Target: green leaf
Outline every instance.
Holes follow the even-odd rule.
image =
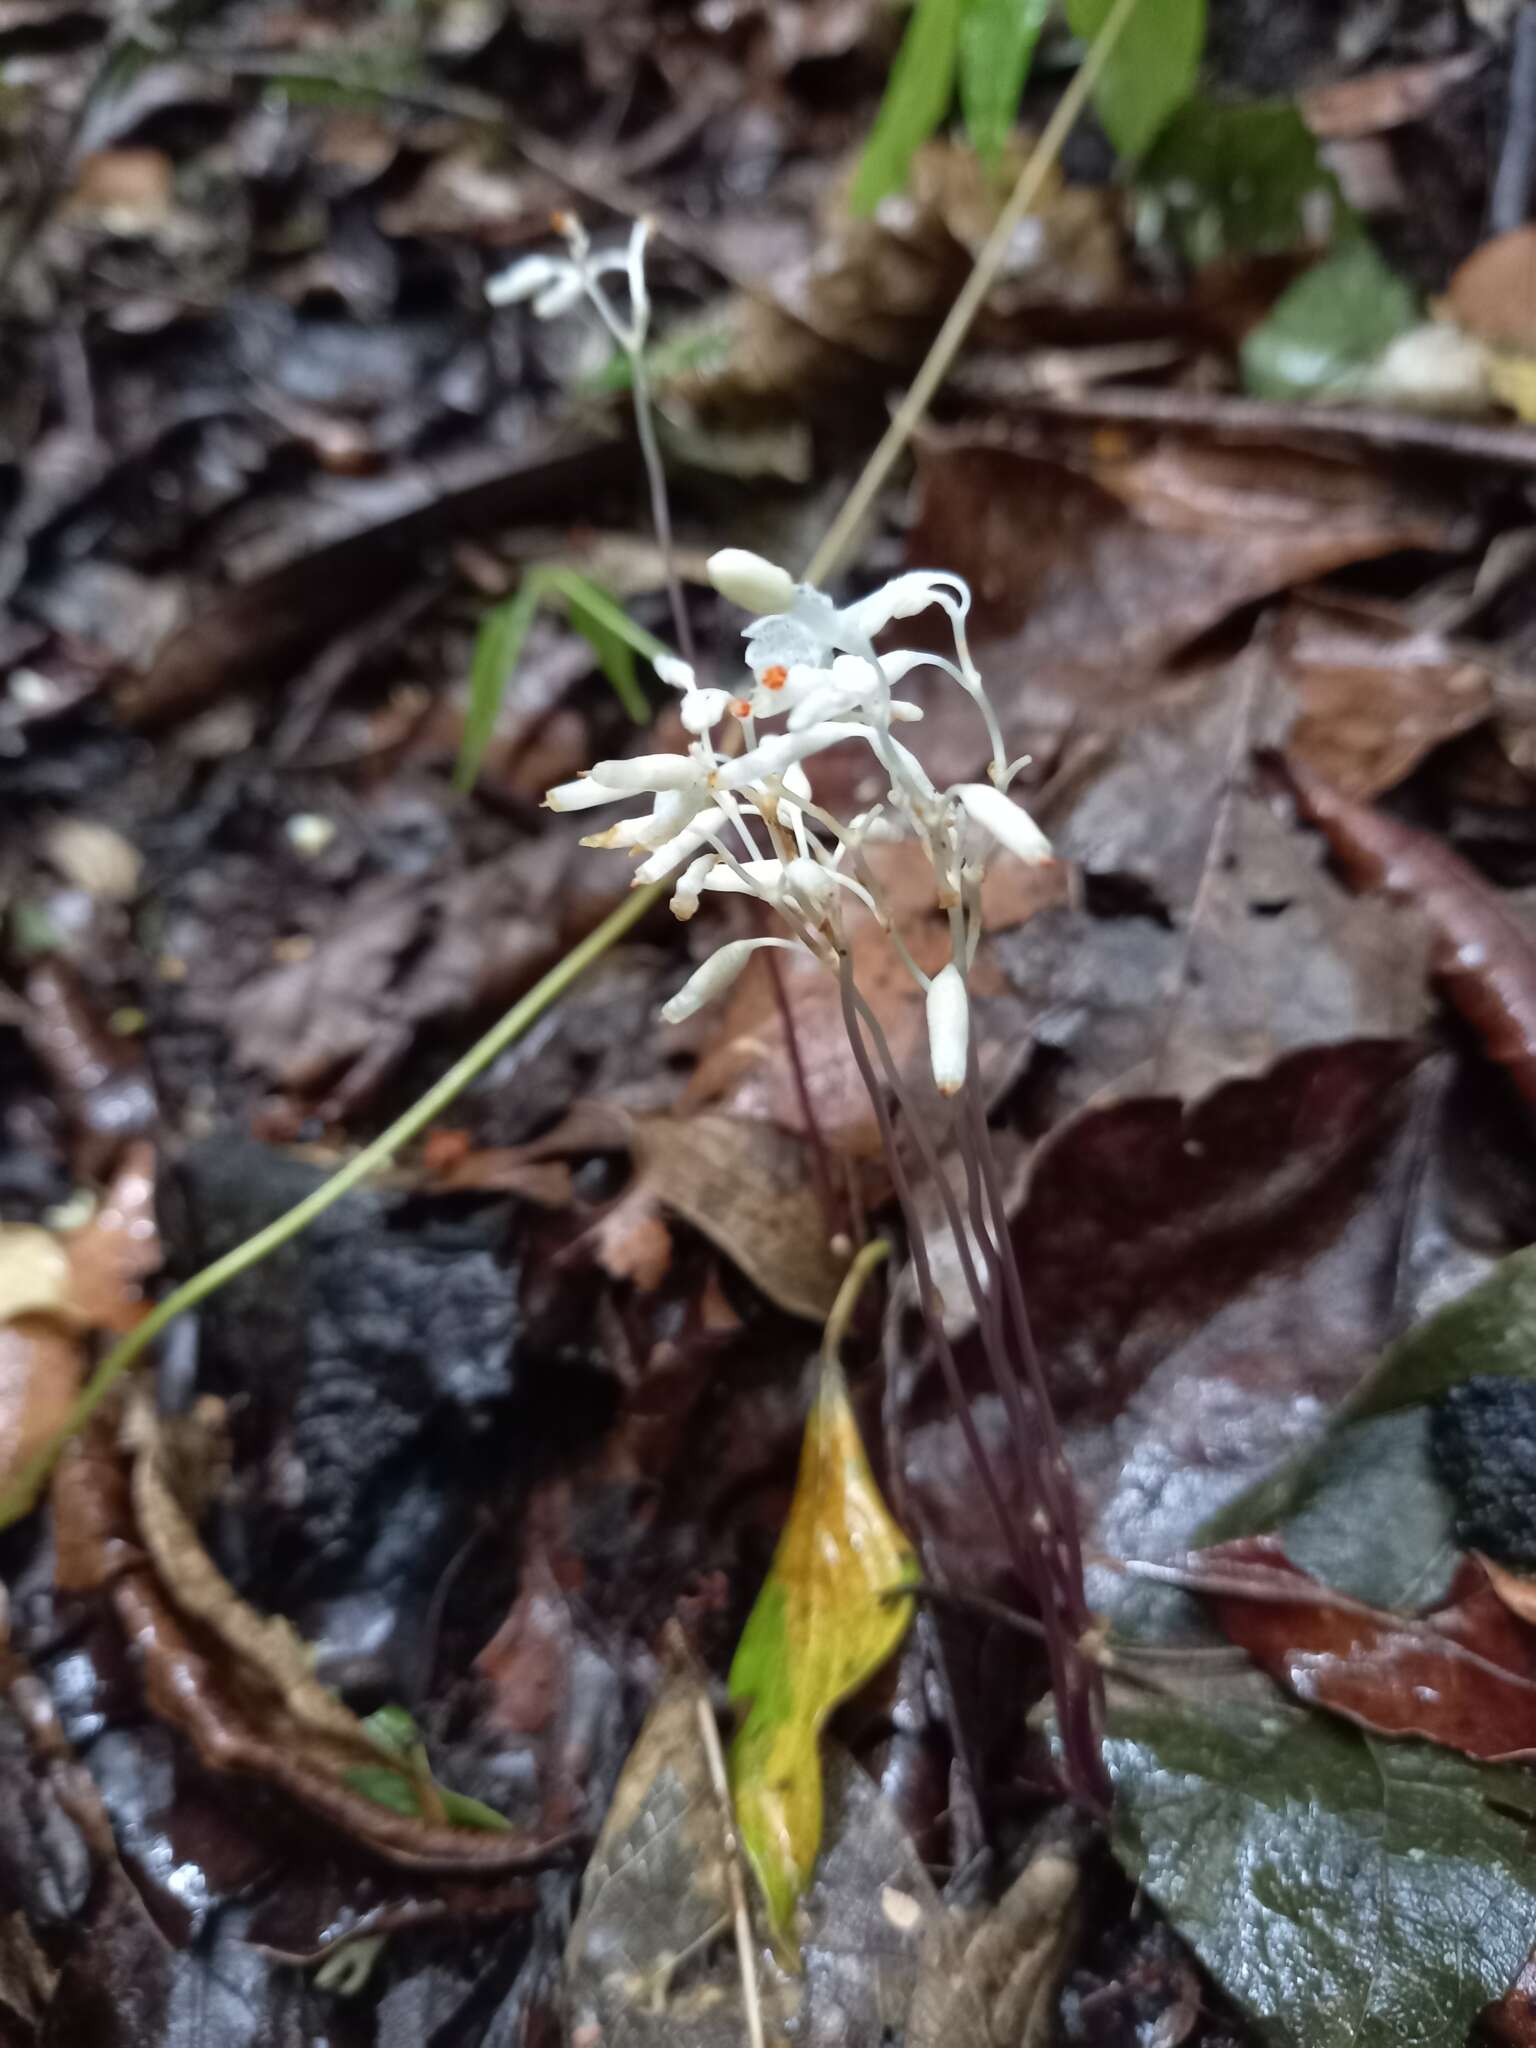
[[[876,1672],[898,1646],[910,1621],[911,1601],[886,1597],[916,1576],[916,1557],[880,1497],[863,1448],[839,1365],[824,1358],[818,1393],[807,1424],[794,1499],[765,1585],[746,1624],[729,1676],[730,1699],[746,1712],[731,1750],[730,1772],[738,1835],[762,1889],[775,1939],[792,1955],[794,1909],[814,1867],[822,1831],[821,1731],[831,1711]]]
[[[629,618],[622,608],[597,583],[573,570],[552,567],[544,570],[545,584],[565,597],[573,626],[586,638],[625,711],[639,725],[649,720],[649,706],[636,676],[635,652],[653,659],[668,652],[660,641]]]
[[[1461,1555],[1456,1539],[1454,1502],[1434,1471],[1430,1445],[1430,1412],[1422,1407],[1361,1420],[1329,1434],[1318,1448],[1310,1480],[1278,1532],[1289,1561],[1328,1586],[1376,1608],[1418,1610],[1447,1598]]]
[[[647,349],[643,358],[647,378],[653,388],[687,373],[711,374],[725,367],[733,346],[731,329],[713,312],[704,321],[685,324]],[[577,380],[576,391],[593,396],[606,396],[631,391],[634,379],[633,365],[627,352],[617,347],[601,370]]]
[[[1245,383],[1256,395],[1273,399],[1347,397],[1359,390],[1372,363],[1393,340],[1418,323],[1415,295],[1394,273],[1367,238],[1353,235],[1332,255],[1306,273],[1283,294],[1266,319],[1245,338],[1241,358]]]
[[[854,213],[871,213],[883,197],[903,187],[912,155],[945,118],[953,96],[962,0],[918,0],[896,57],[872,132],[857,168],[849,200]]]
[[[1484,1766],[1418,1742],[1382,1742],[1327,1717],[1298,1711],[1277,1701],[1270,1707],[1225,1702],[1212,1711],[1164,1701],[1115,1709],[1105,1753],[1116,1787],[1113,1825],[1116,1854],[1275,2048],[1448,2048],[1463,2041],[1477,2010],[1511,1985],[1536,1935],[1536,1869],[1528,1830],[1536,1786],[1518,1769]]]
[[[506,1816],[484,1802],[438,1784],[436,1792],[444,1817],[451,1825],[479,1829],[483,1831],[509,1831],[512,1825]]]
[[[388,1704],[372,1712],[363,1723],[364,1732],[387,1754],[408,1758],[420,1743],[419,1731],[408,1710],[397,1704]]]
[[[1506,1257],[1483,1282],[1435,1313],[1393,1345],[1332,1419],[1322,1439],[1265,1479],[1242,1492],[1200,1528],[1198,1542],[1212,1543],[1273,1528],[1322,1487],[1336,1438],[1361,1420],[1421,1406],[1470,1378],[1484,1375],[1536,1379],[1536,1251],[1536,1247]]]
[[[1281,99],[1229,104],[1196,97],[1178,108],[1147,154],[1137,173],[1138,192],[1163,216],[1188,261],[1201,266],[1233,253],[1283,253],[1305,245],[1315,224],[1308,217],[1324,199],[1336,220],[1346,209],[1335,178],[1320,160],[1317,144],[1293,102]]]
[[[382,1764],[377,1766],[362,1765],[349,1768],[344,1774],[344,1781],[347,1786],[373,1802],[401,1816],[415,1818],[420,1816],[421,1805],[418,1787],[414,1779],[404,1772]]]
[[[958,83],[961,108],[971,145],[987,165],[996,165],[1016,116],[1035,47],[1052,0],[963,0],[958,43]]]
[[[1138,0],[1107,59],[1094,90],[1094,104],[1106,133],[1121,158],[1137,158],[1150,146],[1173,112],[1194,90],[1204,47],[1206,28],[1206,0]],[[1097,36],[1111,12],[1116,0],[1066,0],[1065,15],[1074,35],[1088,42]]]
[[[483,619],[476,641],[471,668],[468,712],[454,779],[456,788],[464,792],[473,786],[491,738],[509,684],[543,591],[542,576],[531,570],[513,597],[494,607]]]

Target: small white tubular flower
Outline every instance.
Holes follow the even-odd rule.
[[[676,835],[657,844],[647,860],[635,870],[634,881],[641,885],[663,880],[685,861],[692,861],[727,824],[723,809],[712,807],[701,811]]]
[[[653,671],[663,683],[684,692],[691,691],[695,685],[695,671],[689,663],[672,654],[662,654],[654,657],[652,663]]]
[[[1002,791],[989,784],[957,784],[950,793],[962,804],[969,815],[1004,848],[1028,864],[1041,864],[1052,859],[1051,843],[1029,814]]]
[[[570,271],[573,267],[567,262],[541,253],[523,257],[489,279],[485,286],[486,299],[495,307],[518,303],[530,298]]]
[[[661,1015],[669,1023],[681,1022],[729,988],[744,970],[752,954],[766,947],[794,952],[800,950],[796,941],[776,937],[758,937],[729,943],[706,959],[679,991],[662,1008]]]
[[[915,616],[936,603],[963,618],[970,608],[970,590],[963,580],[950,572],[912,571],[898,576],[848,607],[839,616],[845,626],[869,639],[894,621]]]
[[[712,851],[702,854],[688,866],[678,878],[670,902],[670,908],[674,917],[683,922],[689,921],[697,912],[701,894],[710,873],[717,863],[717,857]]]
[[[680,719],[686,730],[695,735],[701,735],[720,722],[725,715],[732,700],[729,692],[719,687],[690,688],[684,694],[679,710]]]
[[[781,567],[752,552],[736,548],[726,548],[711,555],[706,565],[709,581],[720,594],[743,609],[762,614],[782,613],[788,611],[796,596],[795,580]]]
[[[690,751],[686,754],[660,753],[604,761],[594,764],[590,778],[621,794],[683,791],[697,785],[708,772]]]
[[[957,1093],[966,1080],[969,1036],[969,1001],[963,973],[952,960],[930,982],[926,996],[926,1013],[933,1077],[939,1092],[947,1096]]]
[[[556,812],[572,812],[620,800],[630,792],[604,783],[590,773],[550,788],[544,797],[544,806]]]
[[[805,731],[772,735],[744,754],[725,764],[717,772],[717,786],[728,789],[745,788],[765,780],[782,776],[788,768],[817,753],[849,739],[870,739],[870,728],[861,724],[828,722]]]

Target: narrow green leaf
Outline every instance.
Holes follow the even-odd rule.
[[[1207,0],[1138,0],[1109,57],[1094,89],[1094,104],[1106,133],[1121,158],[1137,158],[1149,147],[1175,110],[1194,91],[1205,42]],[[1089,43],[1099,34],[1116,0],[1065,0],[1065,15],[1074,35]]]
[[[1335,253],[1308,271],[1282,295],[1266,319],[1246,337],[1240,354],[1245,384],[1258,396],[1275,399],[1348,397],[1360,388],[1372,363],[1392,341],[1418,323],[1419,313],[1414,295],[1365,236],[1351,236]]]
[[[823,1827],[819,1736],[830,1712],[877,1671],[899,1645],[909,1623],[911,1602],[887,1596],[916,1575],[915,1557],[879,1494],[861,1442],[840,1367],[828,1357],[806,1430],[794,1499],[767,1580],[751,1613],[730,1670],[729,1696],[745,1714],[730,1753],[731,1786],[739,1837],[763,1892],[775,1938],[793,1956],[795,1908],[814,1867]]]
[[[1136,182],[1145,212],[1150,201],[1172,232],[1187,259],[1198,266],[1232,254],[1282,253],[1304,246],[1316,225],[1313,214],[1339,219],[1347,210],[1335,178],[1321,161],[1316,141],[1293,102],[1284,98],[1238,103],[1195,97],[1176,110],[1140,164]]]
[[[869,214],[885,196],[903,187],[912,154],[936,130],[949,109],[954,90],[962,0],[918,0],[897,54],[873,129],[857,168],[849,200],[854,212]]]
[[[419,1732],[409,1711],[399,1704],[388,1704],[372,1712],[363,1723],[364,1732],[385,1752],[393,1756],[408,1757],[420,1742]]]
[[[396,1703],[376,1709],[362,1724],[366,1734],[386,1754],[399,1760],[399,1764],[361,1765],[346,1771],[344,1781],[355,1791],[394,1812],[409,1817],[421,1817],[437,1808],[449,1824],[489,1831],[509,1830],[511,1824],[505,1816],[481,1801],[436,1784],[418,1728],[408,1710]]]
[[[636,676],[635,655],[637,651],[652,659],[667,652],[662,643],[630,619],[609,594],[589,578],[569,569],[553,568],[545,571],[548,585],[566,598],[572,625],[586,638],[625,711],[639,725],[649,722],[649,706]]]
[[[1015,119],[1041,29],[1052,0],[963,0],[958,46],[958,91],[963,117],[972,146],[987,165],[996,165]]]
[[[1463,2041],[1478,2010],[1510,1987],[1536,1935],[1536,1863],[1529,1852],[1533,1781],[1517,1768],[1483,1766],[1423,1743],[1376,1741],[1329,1717],[1299,1711],[1276,1698],[1270,1706],[1227,1701],[1197,1709],[1173,1701],[1118,1706],[1112,1714],[1105,1754],[1115,1783],[1114,1844],[1119,1859],[1195,1949],[1216,1980],[1247,2010],[1270,2048],[1444,2048]]]
[[[456,788],[464,792],[473,786],[495,727],[506,692],[542,594],[543,580],[538,572],[528,572],[516,593],[486,614],[477,637],[471,668],[468,712],[454,779]]]
[[[452,1825],[490,1831],[509,1831],[512,1825],[506,1816],[482,1801],[439,1785],[436,1792],[446,1820]]]
[[[1206,1544],[1271,1529],[1319,1493],[1335,1466],[1337,1440],[1368,1419],[1419,1407],[1472,1377],[1488,1375],[1536,1380],[1536,1248],[1507,1256],[1484,1281],[1436,1312],[1394,1344],[1334,1416],[1321,1439],[1271,1475],[1243,1491],[1200,1528],[1197,1541]]]

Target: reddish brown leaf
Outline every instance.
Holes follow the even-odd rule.
[[[1200,1553],[1198,1577],[1210,1576],[1209,1600],[1223,1631],[1296,1696],[1387,1736],[1419,1736],[1486,1761],[1536,1757],[1536,1634],[1514,1619],[1492,1590],[1481,1567],[1469,1558],[1458,1574],[1449,1604],[1420,1619],[1367,1608],[1333,1593],[1289,1562],[1275,1537],[1239,1539]]]
[[[1490,1057],[1505,1067],[1526,1100],[1536,1105],[1536,942],[1489,884],[1442,842],[1345,796],[1312,769],[1290,755],[1286,765],[1303,813],[1324,832],[1348,879],[1359,889],[1379,889],[1401,901],[1416,904],[1432,933],[1431,970],[1446,997],[1479,1034]]]

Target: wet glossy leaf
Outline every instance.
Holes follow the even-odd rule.
[[[1115,1843],[1118,1857],[1188,1939],[1219,1983],[1248,2010],[1272,2048],[1440,2048],[1463,2039],[1477,2010],[1512,1984],[1536,1932],[1536,1869],[1528,1850],[1532,1781],[1517,1769],[1479,1765],[1421,1744],[1383,1742],[1276,1702],[1272,1707],[1229,1702],[1200,1712],[1173,1701],[1119,1707],[1112,1715],[1107,1755],[1116,1786]]]
[[[1504,1259],[1488,1279],[1436,1313],[1392,1347],[1336,1415],[1323,1439],[1259,1484],[1245,1490],[1202,1527],[1201,1541],[1212,1543],[1274,1527],[1319,1487],[1339,1434],[1360,1419],[1415,1407],[1474,1377],[1502,1375],[1536,1380],[1536,1250],[1525,1250]]]
[[[1175,110],[1194,88],[1204,47],[1206,28],[1206,0],[1140,0],[1119,36],[1094,90],[1094,104],[1106,133],[1121,157],[1137,157],[1149,147]],[[1072,33],[1089,42],[1101,31],[1112,10],[1113,0],[1067,0],[1065,11]]]
[[[1137,190],[1157,206],[1190,262],[1203,265],[1235,253],[1281,253],[1304,245],[1317,231],[1316,208],[1326,226],[1333,210],[1342,204],[1335,179],[1320,161],[1316,142],[1292,100],[1278,99],[1242,103],[1193,98],[1178,108],[1148,153],[1137,175]]]
[[[1042,25],[1049,10],[1049,0],[964,0],[958,44],[958,89],[967,135],[980,156],[990,165],[997,163],[1016,115]]]
[[[875,125],[858,166],[849,200],[854,212],[871,213],[882,198],[902,188],[912,154],[938,127],[949,107],[955,80],[962,0],[917,0],[876,118]]]
[[[1201,1571],[1243,1590],[1206,1595],[1222,1631],[1295,1696],[1388,1737],[1417,1736],[1485,1761],[1527,1761],[1536,1751],[1536,1634],[1510,1614],[1476,1561],[1463,1559],[1450,1600],[1425,1616],[1407,1616],[1329,1598],[1329,1590],[1296,1566],[1273,1537],[1244,1538],[1201,1555]]]
[[[1360,389],[1370,365],[1391,342],[1417,324],[1418,311],[1412,290],[1393,272],[1368,238],[1355,236],[1288,288],[1265,320],[1247,336],[1242,349],[1242,370],[1247,387],[1259,396],[1275,399],[1346,397]]]
[[[740,1838],[762,1888],[776,1937],[792,1952],[794,1909],[814,1867],[822,1830],[821,1729],[833,1708],[866,1681],[893,1653],[909,1624],[910,1602],[885,1597],[916,1574],[914,1554],[880,1496],[858,1433],[840,1367],[824,1360],[817,1396],[807,1423],[795,1496],[769,1575],[747,1623],[730,1672],[730,1698],[746,1713],[731,1752],[731,1781]]]

